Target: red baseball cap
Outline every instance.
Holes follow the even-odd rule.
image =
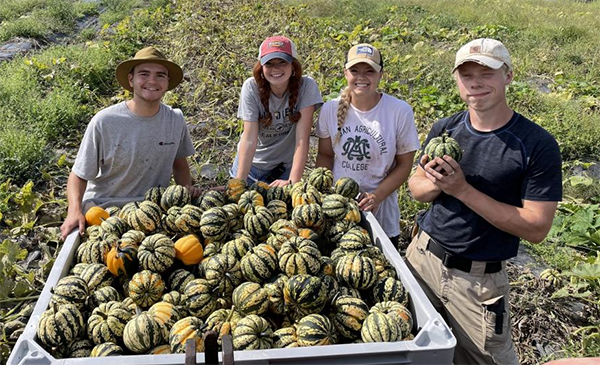
[[[291,40],[283,36],[274,36],[266,39],[262,42],[259,51],[258,58],[263,66],[265,64],[269,61],[276,58],[284,59],[286,62],[291,63],[294,58],[297,58],[296,46]]]

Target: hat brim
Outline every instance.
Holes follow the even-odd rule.
[[[132,59],[121,62],[117,67],[115,72],[117,80],[122,87],[128,91],[133,92],[133,88],[129,85],[129,74],[134,67],[141,64],[151,63],[154,64],[159,64],[167,68],[169,75],[169,83],[168,90],[172,90],[180,84],[183,78],[183,72],[180,66],[175,63],[168,60],[154,59]]]
[[[290,55],[286,53],[280,52],[274,52],[268,54],[264,56],[260,59],[261,65],[265,65],[269,61],[277,58],[282,59],[289,63],[291,63],[293,59],[294,58]]]
[[[487,67],[494,69],[500,69],[505,63],[499,60],[488,56],[482,55],[477,55],[468,57],[459,61],[454,64],[453,72],[459,67],[465,63],[470,62],[474,62]]]
[[[357,64],[362,63],[366,63],[370,65],[376,72],[380,72],[382,67],[371,59],[363,58],[359,58],[348,62],[345,65],[345,69],[347,69]]]

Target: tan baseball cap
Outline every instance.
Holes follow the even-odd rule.
[[[347,69],[356,64],[361,63],[366,63],[372,66],[375,71],[380,72],[383,66],[383,64],[380,52],[373,46],[369,44],[364,43],[353,46],[348,52],[345,67]]]
[[[455,64],[452,72],[454,72],[458,67],[467,62],[474,62],[493,69],[500,69],[505,63],[508,67],[509,71],[512,70],[511,58],[507,49],[500,41],[488,38],[481,38],[472,41],[461,47],[456,54]]]

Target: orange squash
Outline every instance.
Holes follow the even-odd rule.
[[[114,276],[118,276],[123,275],[127,277],[130,277],[138,271],[138,261],[137,254],[138,250],[136,245],[123,243],[123,244],[118,243],[114,244],[111,250],[105,255],[105,262],[108,269]]]
[[[104,209],[100,207],[97,206],[90,208],[85,214],[86,225],[91,226],[99,225],[101,224],[103,220],[109,218],[110,214]]]
[[[175,243],[176,258],[183,262],[185,266],[186,265],[191,265],[198,264],[203,258],[203,248],[201,243],[198,237],[193,234],[189,234],[177,240]]]

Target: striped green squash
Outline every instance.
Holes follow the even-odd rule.
[[[89,294],[89,290],[87,284],[87,282],[80,277],[75,275],[69,275],[71,276],[66,276],[60,279],[56,285],[52,288],[50,290],[52,294],[50,301],[50,306],[54,303],[59,305],[64,304],[74,304],[80,311],[84,307]]]
[[[117,217],[121,218],[124,222],[127,222],[129,214],[131,214],[133,210],[135,210],[137,202],[136,201],[133,201],[126,203],[121,209],[118,214]]]
[[[132,229],[146,233],[152,232],[160,226],[162,213],[161,207],[157,204],[151,201],[143,201],[139,203],[135,203],[135,207],[127,217],[127,222]]]
[[[223,295],[230,295],[233,291],[242,281],[242,273],[239,261],[234,256],[225,254],[218,254],[206,259],[202,264],[204,271],[204,276],[211,287],[216,288],[215,290]]]
[[[233,203],[223,205],[223,208],[226,212],[228,216],[229,224],[229,228],[230,232],[235,232],[243,228],[243,216],[239,210],[238,204]]]
[[[113,276],[105,265],[98,263],[94,263],[86,266],[81,272],[80,276],[87,284],[89,292],[92,293],[97,289],[106,286],[110,286],[113,282]]]
[[[220,309],[215,311],[207,318],[206,322],[207,326],[207,330],[215,331],[218,335],[218,343],[221,344],[222,338],[225,335],[231,335],[237,324],[243,317],[233,308],[231,309]]]
[[[335,265],[330,257],[326,256],[321,256],[319,260],[320,262],[320,266],[318,274],[318,276],[322,277],[325,276],[330,276],[335,277]]]
[[[142,268],[148,270],[150,270],[158,273],[162,273],[172,266],[175,260],[176,254],[174,243],[170,238],[163,234],[157,233],[145,238],[139,248],[138,253],[138,259]]]
[[[132,315],[137,315],[138,311],[140,308],[133,300],[132,298],[128,296],[121,302],[128,310]]]
[[[208,238],[214,241],[218,241],[224,239],[228,233],[229,229],[229,217],[227,213],[223,208],[219,207],[214,207],[204,212],[201,217],[200,225],[200,229],[204,237]]]
[[[342,236],[338,243],[338,247],[350,251],[359,251],[367,248],[371,243],[370,236],[360,227],[356,226],[351,229]]]
[[[283,292],[285,304],[289,307],[292,315],[295,319],[299,319],[308,314],[321,312],[327,303],[328,297],[327,288],[323,284],[321,279],[315,276],[302,274],[293,276],[285,283]]]
[[[292,207],[297,207],[301,205],[310,204],[322,204],[322,195],[318,190],[308,183],[302,182],[297,182],[291,189],[291,193]]]
[[[359,184],[353,179],[349,177],[342,177],[335,182],[334,188],[334,192],[341,195],[351,199],[356,199],[360,191]]]
[[[289,193],[285,188],[281,187],[277,187],[273,186],[275,187],[270,187],[267,192],[266,201],[269,202],[273,200],[280,200],[284,202],[288,205],[291,205],[291,197]]]
[[[290,220],[283,219],[279,219],[272,224],[269,229],[269,232],[274,235],[278,235],[283,237],[287,239],[298,235],[298,227]]]
[[[159,301],[153,305],[148,309],[148,313],[158,322],[168,328],[171,328],[173,324],[182,318],[182,316],[177,307],[170,303],[163,301]]]
[[[200,208],[191,204],[187,204],[181,208],[177,217],[175,220],[175,224],[180,232],[187,233],[195,233],[200,231],[201,221],[202,216],[204,211]]]
[[[262,181],[255,181],[249,188],[249,190],[254,190],[258,192],[263,197],[265,204],[267,201],[267,194],[271,187],[266,182]]]
[[[105,210],[109,215],[110,216],[118,216],[119,213],[121,209],[119,207],[115,206],[109,206],[111,207],[106,207]]]
[[[64,347],[68,345],[74,340],[84,327],[84,320],[82,315],[78,308],[73,304],[62,304],[60,305],[54,304],[47,310],[43,312],[38,323],[37,334],[38,339],[47,347]]]
[[[308,183],[309,183],[322,193],[326,193],[331,189],[333,184],[334,178],[332,171],[325,167],[318,167],[312,170],[307,179]]]
[[[230,203],[237,203],[241,196],[247,189],[247,185],[246,181],[242,179],[232,178],[227,181],[226,186],[225,194],[227,198]]]
[[[139,246],[141,243],[146,237],[145,233],[142,232],[137,230],[129,230],[122,235],[120,239],[121,241],[121,245],[123,246],[127,246],[132,245]]]
[[[121,347],[116,344],[111,342],[101,344],[97,345],[91,350],[90,357],[100,357],[115,356],[119,356],[123,355],[123,351]]]
[[[99,306],[99,305],[113,301],[121,301],[121,295],[115,287],[111,286],[105,286],[95,290],[88,298],[88,302],[92,309]],[[102,342],[107,342],[106,340]]]
[[[259,239],[268,234],[270,226],[274,223],[275,219],[269,209],[263,206],[252,206],[245,214],[243,220],[245,229],[250,233],[252,237]]]
[[[339,295],[343,295],[350,296],[356,298],[362,298],[361,294],[357,289],[342,285],[338,285],[338,290],[336,294]]]
[[[176,308],[179,313],[181,317],[185,317],[189,315],[187,308],[187,298],[183,294],[178,291],[173,290],[173,291],[167,293],[162,296],[161,301],[172,304]]]
[[[395,301],[407,306],[408,300],[408,294],[401,281],[392,277],[389,277],[378,280],[373,288],[373,298],[376,303],[388,301]]]
[[[272,347],[273,341],[273,332],[268,321],[263,318],[256,315],[250,315],[239,320],[236,327],[233,331],[233,347],[237,350],[246,350],[269,349]]]
[[[97,308],[94,309],[87,322],[87,330],[88,338],[93,341],[94,344],[98,345],[107,342],[117,343],[123,335],[124,330],[126,325],[132,316],[126,306],[120,302],[116,301],[111,301],[109,302],[100,304]]]
[[[339,289],[339,285],[335,277],[327,275],[323,275],[325,276],[319,276],[321,279],[323,284],[326,288],[327,296],[327,303],[330,304],[333,302],[334,298],[338,295]]]
[[[347,212],[344,218],[344,220],[350,221],[355,223],[359,223],[361,221],[362,217],[358,202],[352,199],[349,199],[347,206]]]
[[[159,274],[156,273],[149,270],[143,270],[133,275],[131,280],[128,285],[129,296],[133,301],[134,303],[143,308],[147,308],[159,301],[165,288],[164,282]]]
[[[159,322],[154,319],[152,315],[147,312],[141,312],[130,320],[125,326],[123,334],[123,342],[130,351],[136,354],[142,354],[161,344],[165,341],[165,329]]]
[[[150,355],[158,355],[171,354],[171,350],[170,345],[166,344],[165,344],[157,346],[156,347],[152,349],[147,353]]]
[[[265,283],[263,287],[267,293],[268,304],[268,308],[270,312],[280,316],[284,313],[285,305],[283,294],[283,285],[277,282],[271,282],[269,283]]]
[[[280,200],[271,200],[267,205],[267,207],[273,216],[275,222],[279,220],[286,220],[288,219],[288,215],[287,204],[284,202]]]
[[[157,186],[159,187],[152,187],[147,190],[144,196],[144,200],[153,202],[154,203],[158,205],[160,205],[161,199],[163,194],[166,189],[163,187]]]
[[[195,205],[196,205],[204,211],[214,207],[222,207],[226,204],[227,200],[224,194],[218,191],[214,190],[208,190],[199,198]]]
[[[292,237],[285,243],[281,247],[278,253],[278,261],[280,270],[288,276],[303,274],[316,275],[319,271],[321,265],[320,260],[321,254],[316,244],[311,240],[300,237]]]
[[[319,314],[311,314],[301,318],[296,327],[296,332],[298,344],[303,347],[308,346],[319,346],[335,344],[337,341],[338,336],[334,326],[328,318]]]
[[[316,203],[309,204],[305,204],[296,206],[293,210],[291,216],[292,220],[297,227],[302,228],[311,228],[316,230],[320,229],[324,222],[324,218],[322,209],[320,205]]]
[[[362,290],[371,288],[375,283],[377,279],[377,274],[375,266],[371,258],[356,254],[348,254],[339,260],[336,265],[336,275],[339,282],[356,289]]]
[[[233,305],[238,312],[245,316],[253,314],[262,315],[266,313],[269,307],[268,294],[266,290],[259,284],[252,282],[244,282],[234,289],[232,296]]]
[[[337,246],[340,240],[345,233],[349,231],[356,226],[356,223],[345,220],[339,221],[331,222],[331,225],[327,229],[325,235],[332,246]]]
[[[165,189],[161,197],[160,205],[166,212],[170,208],[174,206],[182,207],[186,205],[191,203],[191,196],[188,189],[186,187],[179,185],[171,185]]]
[[[298,341],[296,333],[296,327],[292,326],[288,327],[284,327],[277,330],[273,333],[273,348],[290,348],[299,347]]]
[[[169,289],[173,291],[177,291],[183,293],[186,286],[190,281],[194,280],[194,275],[190,272],[184,269],[179,268],[173,271],[169,276],[167,281]]]
[[[425,148],[423,153],[430,156],[430,161],[436,157],[442,158],[445,154],[451,157],[457,162],[461,161],[462,156],[462,150],[460,146],[457,141],[450,136],[446,130],[442,135],[431,139]]]
[[[104,263],[104,259],[111,247],[107,241],[101,238],[97,237],[97,238],[89,240],[79,245],[76,251],[76,258],[77,262],[86,263]]]
[[[194,339],[196,343],[196,351],[200,352],[204,351],[204,347],[203,332],[207,326],[200,318],[191,316],[182,319],[175,323],[170,330],[169,335],[169,340],[170,348],[172,353],[185,353],[186,341],[189,339]]]
[[[117,237],[121,237],[124,233],[128,231],[130,228],[125,220],[116,216],[112,216],[101,222],[100,226],[103,233],[103,237],[106,237],[108,235],[113,235]]]
[[[243,215],[252,207],[261,206],[265,206],[263,196],[255,190],[246,190],[240,197],[238,201],[238,208]]]
[[[81,339],[73,342],[68,346],[67,353],[69,358],[78,358],[89,357],[91,356],[91,352],[94,346],[90,340],[86,339]]]
[[[361,330],[361,340],[366,343],[371,342],[394,342],[402,339],[402,332],[397,321],[386,314],[376,310],[371,310],[369,314],[364,321]]]
[[[354,340],[360,337],[361,333],[362,324],[369,313],[369,307],[362,299],[349,296],[340,295],[334,299],[332,307],[332,321],[339,334],[345,338],[350,340]]]
[[[247,236],[242,235],[234,239],[225,243],[221,249],[221,253],[232,256],[237,260],[241,260],[241,258],[245,256],[248,251],[255,245],[253,239]]]
[[[162,215],[161,220],[161,228],[163,229],[171,235],[179,233],[179,229],[177,225],[176,226],[176,221],[179,216],[180,212],[182,208],[178,206],[173,206],[164,214]]]
[[[413,318],[411,313],[407,307],[395,301],[386,301],[384,302],[377,303],[371,308],[371,312],[380,312],[385,314],[392,318],[399,326],[401,333],[399,336],[402,339],[410,336],[414,323]]]
[[[240,261],[240,265],[242,274],[245,279],[251,281],[258,283],[262,283],[272,276],[278,267],[277,253],[274,247],[266,244],[259,244],[248,251]]]
[[[347,210],[348,198],[345,197],[339,194],[329,194],[331,195],[326,195],[323,199],[322,207],[323,213],[327,218],[334,220],[342,220],[346,216]]]
[[[184,294],[187,298],[188,310],[191,315],[204,319],[218,307],[218,304],[216,300],[216,295],[218,294],[206,279],[194,279],[186,286]]]

